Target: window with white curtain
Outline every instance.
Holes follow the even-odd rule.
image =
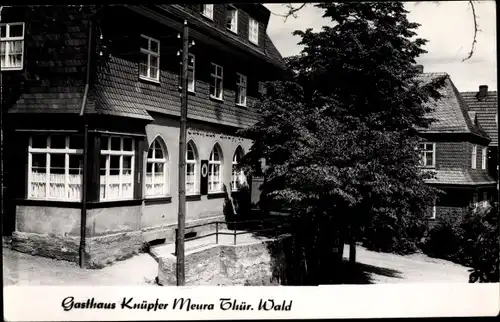
[[[100,200],[133,199],[134,195],[134,182],[135,142],[133,138],[116,136],[101,136],[101,143],[100,176]]]
[[[249,18],[249,41],[255,44],[255,45],[259,45],[258,44],[259,26],[258,21],[252,18]]]
[[[219,145],[215,144],[211,152],[209,159],[209,167],[208,190],[209,193],[220,192],[222,191],[222,183],[223,185],[221,168],[222,162],[222,153]]]
[[[213,18],[214,4],[202,4],[201,13],[206,17],[213,20]]]
[[[168,172],[168,155],[165,143],[159,136],[152,143],[148,151],[146,166],[146,175],[145,179],[146,197],[159,197],[169,195]]]
[[[198,193],[198,186],[199,188],[197,177],[197,173],[198,157],[196,149],[193,142],[189,141],[187,145],[186,154],[186,194],[191,195]]]
[[[239,165],[242,157],[243,157],[243,151],[241,147],[239,146],[236,150],[233,156],[232,165],[232,171],[231,190],[236,191],[240,189],[243,184],[244,184],[245,180],[244,174],[242,169],[239,169]]]
[[[0,64],[1,70],[20,70],[23,68],[24,48],[24,42],[25,24],[22,22],[17,22],[15,23],[8,23],[0,24]]]
[[[241,106],[246,106],[247,100],[247,78],[244,74],[237,73],[236,94],[236,104],[240,105]]]
[[[239,32],[238,31],[238,11],[234,6],[230,5],[228,5],[226,11],[226,28],[231,31],[235,33]]]
[[[56,200],[67,201],[81,201],[81,193],[83,166],[83,138],[79,136],[55,135],[34,135],[29,138],[28,155],[28,199],[35,199]]]

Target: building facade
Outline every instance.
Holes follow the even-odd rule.
[[[188,69],[188,122],[186,164],[187,226],[224,219],[224,203],[231,202],[250,181],[236,165],[251,145],[250,141],[237,135],[237,130],[253,124],[258,119],[252,104],[265,92],[264,82],[280,78],[284,69],[283,59],[266,33],[270,12],[260,4],[201,4],[197,5],[141,5],[26,7],[5,8],[2,15],[2,60],[4,128],[5,180],[6,185],[4,226],[12,231],[12,247],[20,251],[77,262],[83,249],[87,266],[97,267],[133,255],[147,242],[158,240],[172,241],[178,213],[178,174],[181,90],[180,82],[182,39],[181,34],[184,21],[188,22],[190,43]]]
[[[478,122],[491,139],[491,140],[488,146],[488,167],[490,176],[494,178],[498,183],[498,128],[498,108],[497,91],[489,91],[487,85],[480,85],[477,92],[461,92],[460,94],[468,105],[469,111],[477,117]]]
[[[497,193],[495,180],[489,174],[489,169],[492,165],[489,161],[488,149],[491,139],[478,121],[477,114],[471,111],[448,75],[443,73],[426,73],[421,75],[423,81],[429,81],[438,77],[445,77],[445,84],[440,90],[442,96],[439,100],[430,102],[433,110],[427,117],[435,119],[428,128],[420,129],[422,140],[420,144],[420,150],[422,154],[422,168],[433,173],[435,177],[427,180],[428,184],[440,189],[443,193],[436,201],[429,211],[431,222],[438,218],[454,212],[463,213],[467,210],[469,206],[476,205],[483,201],[491,201],[496,199]]]

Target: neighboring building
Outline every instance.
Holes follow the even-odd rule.
[[[188,87],[189,94],[186,166],[187,214],[188,226],[222,219],[225,199],[230,200],[246,182],[244,174],[236,170],[237,163],[250,147],[251,141],[235,135],[237,130],[253,124],[258,119],[252,105],[265,89],[262,82],[280,78],[284,69],[284,62],[266,32],[270,12],[261,4],[199,4],[193,5],[144,5],[19,7],[3,8],[1,29],[3,90],[2,104],[5,120],[6,216],[3,223],[12,230],[12,247],[16,250],[78,262],[79,247],[84,247],[89,265],[100,266],[131,255],[147,241],[162,239],[172,242],[178,214],[178,172],[180,97],[181,42],[179,38],[184,20],[188,21],[190,40],[196,42],[190,48]],[[88,149],[84,149],[84,128],[88,127]],[[86,219],[85,230],[81,230],[81,219]],[[88,154],[88,163],[84,166],[84,154]]]
[[[478,122],[491,139],[491,141],[488,146],[488,167],[490,176],[491,176],[498,181],[498,111],[497,91],[488,91],[488,85],[481,85],[478,92],[461,92],[461,94],[468,106],[471,113],[476,115]]]
[[[440,197],[430,211],[430,218],[435,219],[452,211],[464,212],[468,206],[483,201],[490,201],[496,197],[496,182],[488,173],[489,169],[488,156],[487,152],[491,139],[478,122],[478,116],[470,113],[466,103],[447,74],[441,73],[426,73],[421,75],[423,82],[439,77],[445,77],[445,84],[440,90],[442,97],[437,101],[431,103],[435,111],[430,113],[429,117],[435,120],[427,129],[420,129],[422,140],[420,147],[422,154],[422,165],[424,169],[434,172],[435,178],[427,180],[429,184],[442,190],[445,194]]]

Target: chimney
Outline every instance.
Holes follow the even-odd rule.
[[[417,73],[422,74],[423,74],[424,70],[424,66],[422,65],[415,65],[416,70],[417,68]]]
[[[477,95],[477,98],[480,100],[485,99],[487,97],[488,93],[488,86],[486,85],[480,85],[479,87],[479,91]]]

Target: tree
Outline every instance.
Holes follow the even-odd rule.
[[[328,3],[316,5],[325,10],[324,17],[332,19],[335,24],[316,33],[310,30],[294,32],[303,38],[300,43],[304,48],[300,55],[288,59],[290,78],[269,84],[268,95],[255,105],[261,118],[255,125],[239,132],[255,141],[244,161],[249,172],[258,172],[261,158],[266,160],[264,191],[268,200],[290,210],[296,226],[292,231],[296,256],[300,257],[307,277],[300,283],[313,284],[341,282],[335,274],[340,266],[344,241],[353,240],[363,232],[368,245],[376,249],[402,252],[415,242],[411,232],[423,222],[426,207],[431,204],[436,191],[423,183],[428,174],[422,173],[419,168],[418,134],[416,127],[426,127],[431,121],[424,116],[431,110],[426,102],[440,97],[437,89],[444,83],[442,77],[424,85],[418,80],[415,58],[426,51],[421,48],[427,41],[422,39],[411,40],[419,24],[409,22],[406,17],[407,12],[401,3]]]

